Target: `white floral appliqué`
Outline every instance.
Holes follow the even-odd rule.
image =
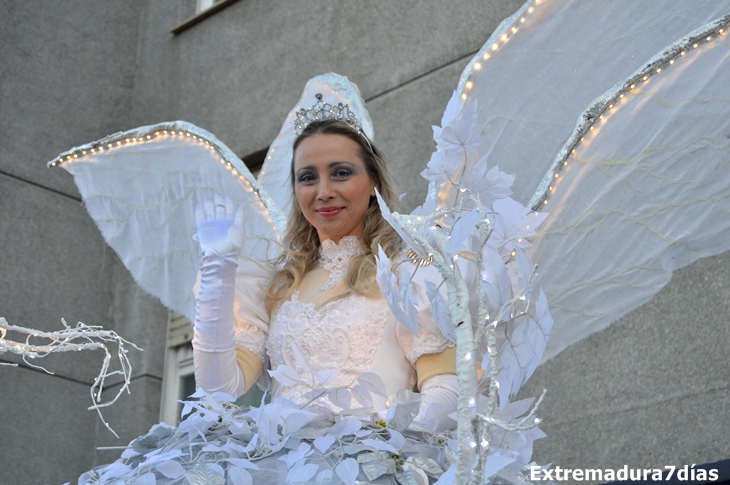
[[[323,292],[330,289],[344,278],[347,266],[351,257],[364,253],[363,245],[356,236],[345,236],[340,240],[339,244],[329,240],[323,241],[320,247],[319,254],[319,260],[330,273],[328,278],[320,288]]]

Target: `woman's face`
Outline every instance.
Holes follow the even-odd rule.
[[[304,216],[317,230],[320,242],[329,239],[338,242],[342,237],[351,235],[362,237],[364,219],[371,197],[375,195],[374,185],[359,154],[359,145],[346,136],[335,134],[318,134],[306,138],[300,142],[294,154],[294,192]]]

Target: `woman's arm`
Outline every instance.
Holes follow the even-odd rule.
[[[236,347],[236,337],[234,327],[234,304],[237,261],[243,241],[243,212],[241,207],[234,213],[232,200],[216,194],[214,201],[206,199],[202,207],[195,208],[198,230],[197,237],[203,253],[199,277],[200,284],[196,302],[196,313],[193,342],[196,385],[208,392],[223,392],[234,397],[242,395],[256,380],[263,369],[262,361],[249,350]]]

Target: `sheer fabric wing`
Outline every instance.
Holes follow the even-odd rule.
[[[350,82],[347,77],[332,73],[328,73],[309,79],[300,99],[285,120],[279,134],[270,147],[258,179],[261,184],[272,196],[284,214],[288,214],[291,203],[291,191],[290,170],[292,159],[292,146],[296,136],[294,132],[294,123],[296,119],[296,113],[301,109],[310,109],[316,102],[315,94],[322,94],[324,102],[333,105],[340,103],[349,105],[360,122],[362,128],[369,138],[373,139],[373,130],[370,118],[356,85]],[[283,225],[279,229],[281,234],[285,233]]]
[[[200,248],[192,238],[196,231],[194,207],[217,192],[230,195],[236,203],[246,205],[245,229],[247,238],[240,257],[254,261],[264,261],[277,255],[279,251],[276,221],[283,225],[284,217],[238,158],[209,132],[185,122],[169,122],[119,133],[63,153],[50,166],[61,166],[73,175],[87,209],[109,245],[113,248],[139,285],[167,306],[193,320],[195,309],[195,299],[192,291],[200,263]]]
[[[689,33],[717,25],[715,21],[730,13],[730,0],[697,3],[683,0],[677,2],[608,0],[532,0],[503,22],[471,61],[461,77],[457,93],[468,103],[476,103],[485,141],[469,164],[483,163],[517,175],[512,196],[526,205],[543,204],[543,190],[558,190],[541,210],[551,212],[531,251],[533,260],[540,265],[541,283],[547,295],[555,323],[543,360],[549,359],[569,345],[602,328],[649,300],[670,279],[672,271],[698,258],[730,249],[728,245],[727,154],[728,64],[721,50],[728,47],[727,30],[713,49],[700,49],[691,54],[715,53],[703,61],[690,59],[681,68],[678,62],[640,88],[630,107],[588,134],[597,136],[576,153],[578,162],[560,174],[557,186],[549,179],[574,147],[566,142],[594,123],[596,101],[614,94],[616,86],[656,61],[653,57]],[[458,196],[453,190],[431,183],[428,198],[445,207]]]
[[[512,197],[526,205],[556,155],[573,130],[578,117],[592,101],[638,69],[654,55],[686,34],[730,12],[730,0],[718,0],[709,2],[646,0],[639,2],[628,0],[534,0],[528,2],[511,17],[504,21],[470,62],[461,77],[458,90],[468,103],[478,100],[479,119],[486,141],[481,148],[482,155],[488,156],[489,169],[497,164],[502,171],[516,175]],[[455,198],[432,185],[428,196],[448,203]]]
[[[537,201],[549,209],[550,214],[534,242],[532,250],[534,260],[539,263],[542,280],[556,323],[544,358],[548,359],[567,346],[604,327],[650,299],[670,280],[672,272],[700,258],[730,250],[730,65],[730,47],[726,35],[703,34],[701,42],[689,41],[687,50],[679,47],[676,60],[651,76],[630,80],[623,97],[614,98],[618,90],[611,90],[598,104],[608,102],[613,105],[593,124],[560,172],[550,173],[551,189]],[[721,20],[725,26],[730,17]]]

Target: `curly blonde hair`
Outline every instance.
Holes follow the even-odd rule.
[[[266,306],[269,312],[278,304],[289,297],[298,287],[304,276],[317,262],[321,243],[316,228],[307,221],[296,198],[294,196],[287,224],[287,231],[283,241],[283,253],[275,262],[282,268],[274,276],[266,292]],[[349,292],[364,295],[372,295],[376,290],[375,276],[377,268],[375,258],[380,245],[389,258],[393,259],[401,253],[403,246],[401,238],[382,216],[376,197],[371,197],[368,208],[365,213],[362,240],[365,252],[350,259],[345,280]],[[328,134],[343,135],[357,143],[359,153],[368,174],[391,211],[397,210],[399,199],[386,158],[370,141],[343,122],[332,120],[314,122],[307,126],[294,142],[293,153],[303,140],[312,136]],[[292,192],[295,184],[294,164],[292,160],[291,172]]]

